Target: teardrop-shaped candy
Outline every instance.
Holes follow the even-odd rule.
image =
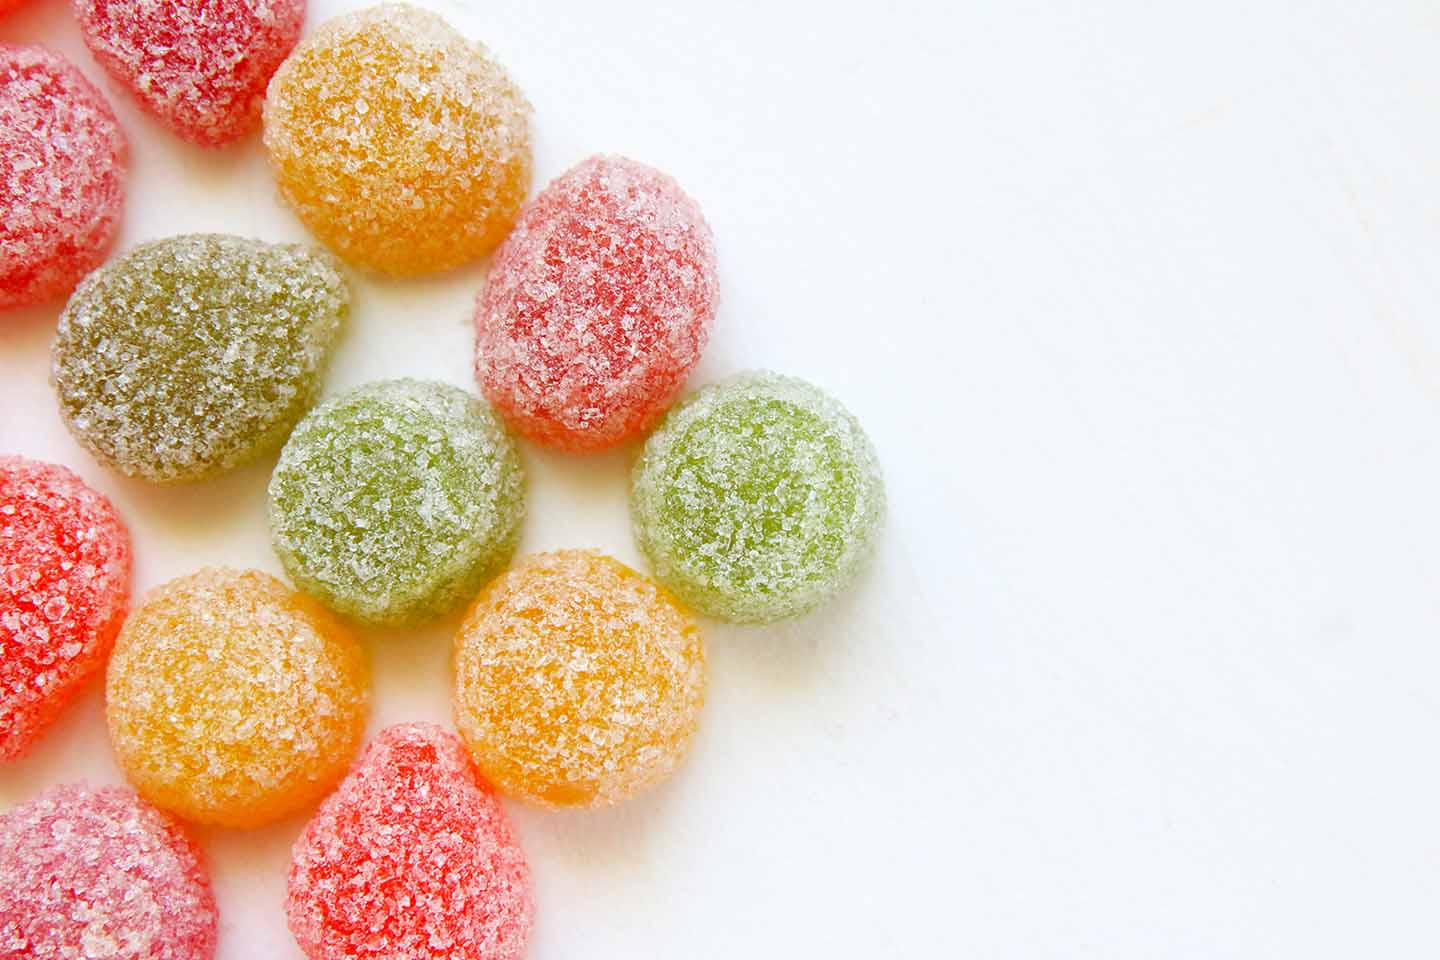
[[[74,0],[74,7],[87,47],[106,70],[133,93],[143,107],[178,135],[201,146],[220,146],[257,129],[268,81],[297,42],[305,13],[305,0],[171,0],[162,4],[147,0]]]
[[[334,258],[318,250],[221,234],[193,234],[143,244],[94,272],[77,288],[60,319],[53,347],[52,376],[64,419],[76,439],[99,460],[128,475],[160,482],[196,480],[220,474],[280,445],[319,392],[321,375],[348,309],[348,291]]]
[[[128,531],[109,500],[64,467],[13,456],[0,456],[0,763],[23,755],[93,675],[102,670],[125,615],[130,590],[131,548]]]
[[[601,450],[637,435],[655,423],[678,394],[706,344],[719,297],[712,233],[697,204],[668,175],[624,157],[595,155],[556,178],[523,210],[516,227],[499,250],[477,305],[477,378],[485,395],[517,430],[543,444],[578,453]]]
[[[383,730],[306,827],[294,846],[287,904],[289,926],[309,960],[356,960],[403,957],[414,960],[514,960],[524,953],[533,913],[528,865],[494,793],[477,775],[460,740],[434,724],[400,724]]]

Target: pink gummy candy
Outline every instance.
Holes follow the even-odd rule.
[[[108,958],[112,960],[209,960],[215,955],[217,932],[216,904],[196,847],[178,824],[122,787],[54,786],[31,801],[0,815],[0,958]]]
[[[514,960],[524,954],[533,912],[528,867],[503,810],[489,786],[479,779],[460,740],[434,724],[400,724],[381,731],[337,790],[323,803],[294,846],[287,909],[290,928],[309,960],[356,960],[405,957],[409,960]]]
[[[124,200],[123,182],[127,155],[126,140],[107,102],[73,65],[59,55],[40,46],[0,44],[0,308],[44,301],[68,293],[81,278],[102,262],[117,233]]]
[[[129,596],[131,551],[128,533],[108,500],[63,467],[12,456],[0,457],[0,762],[22,755],[90,676],[103,667],[124,616]]]
[[[74,6],[86,43],[97,60],[136,96],[143,106],[178,135],[201,146],[221,146],[257,129],[268,82],[298,40],[305,13],[305,0],[126,0],[74,0]]]
[[[676,396],[705,346],[719,296],[712,234],[698,207],[669,176],[623,157],[592,156],[551,182],[523,211],[516,226],[499,251],[477,307],[477,377],[486,396],[519,431],[540,442],[575,452],[603,450],[650,427]]]

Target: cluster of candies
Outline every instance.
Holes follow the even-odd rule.
[[[198,853],[177,820],[247,828],[321,803],[294,847],[287,904],[289,924],[307,957],[510,958],[522,954],[533,914],[527,866],[493,790],[556,808],[616,803],[668,775],[694,732],[704,695],[703,639],[689,610],[730,622],[765,623],[809,612],[849,582],[867,553],[884,511],[879,466],[861,427],[837,402],[805,381],[759,372],[711,386],[671,409],[707,341],[718,294],[713,237],[697,206],[671,178],[629,159],[595,156],[561,175],[530,201],[529,106],[500,65],[434,15],[408,6],[383,6],[332,19],[299,44],[304,0],[74,0],[87,44],[104,68],[179,136],[216,147],[263,126],[263,140],[282,195],[328,251],[222,235],[183,235],[144,244],[103,266],[122,208],[126,142],[104,98],[63,58],[38,46],[0,46],[0,307],[70,294],[53,341],[52,379],[65,423],[95,459],[127,475],[161,483],[207,479],[283,445],[268,488],[273,547],[298,592],[263,572],[207,569],[157,587],[129,611],[131,542],[111,503],[61,466],[0,457],[0,761],[22,755],[87,678],[103,670],[109,739],[133,790],[61,785],[0,817],[0,955],[204,958],[215,952],[216,908]],[[445,270],[496,251],[475,315],[478,397],[443,383],[396,380],[367,384],[311,409],[350,302],[340,260],[393,276]],[[656,580],[592,551],[560,551],[512,561],[525,508],[525,479],[512,433],[579,454],[649,434],[632,475],[634,532]],[[409,626],[468,604],[454,641],[454,735],[430,724],[391,726],[362,751],[369,686],[366,661],[345,620]]]

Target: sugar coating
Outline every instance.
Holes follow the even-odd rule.
[[[124,202],[124,182],[128,152],[125,138],[105,98],[63,57],[40,46],[0,44],[0,308],[41,302],[68,293],[84,275],[103,261],[119,229]]]
[[[357,642],[322,608],[263,572],[206,569],[155,588],[128,618],[117,640],[107,673],[106,708],[111,741],[122,769],[147,801],[192,821],[229,826],[257,826],[302,808],[324,795],[340,777],[358,748],[364,727],[369,685],[366,663]]]
[[[398,380],[368,384],[321,405],[305,418],[287,441],[269,485],[269,513],[274,546],[287,572],[299,587],[338,611],[375,623],[412,624],[443,614],[473,597],[483,581],[503,567],[515,550],[524,511],[524,475],[515,445],[486,404],[456,387],[438,383]]]
[[[674,399],[706,344],[719,296],[713,236],[698,206],[671,177],[627,158],[595,155],[552,181],[524,210],[515,228],[501,247],[477,306],[477,377],[486,396],[518,430],[540,442],[574,452],[588,452],[611,446],[650,428]]]
[[[141,800],[130,789],[68,784],[51,787],[29,802],[0,815],[0,957],[40,960],[209,960],[216,954],[217,908],[197,847],[178,824]]]
[[[128,531],[108,500],[64,467],[5,455],[0,458],[0,762],[22,756],[90,677],[102,668],[124,617],[130,590],[131,549]]]
[[[286,909],[291,931],[309,960],[363,960],[367,958],[418,960],[516,960],[523,955],[534,915],[528,866],[499,801],[476,773],[459,739],[434,724],[414,723],[386,727],[366,750],[350,774],[322,805],[294,845]]]
[[[704,696],[705,666],[701,633],[689,617],[659,585],[611,558],[589,551],[569,550],[530,556],[487,586],[470,607],[455,643],[455,713],[457,724],[483,774],[507,792],[551,807],[595,806],[615,803],[665,778],[679,762],[696,727]]]
[[[126,474],[159,482],[192,481],[220,474],[278,446],[318,394],[322,372],[348,309],[349,293],[334,258],[320,251],[219,234],[194,234],[143,244],[92,274],[79,286],[60,318],[52,353],[52,377],[65,421],[76,439],[96,458]]]
[[[321,25],[279,69],[269,87],[264,114],[264,140],[281,192],[313,234],[347,260],[392,275],[415,275],[452,268],[489,252],[512,226],[530,183],[529,104],[481,44],[468,42],[437,15],[405,4],[385,4],[334,18]]]
[[[805,381],[769,373],[751,373],[708,387],[672,411],[646,444],[633,473],[631,507],[637,542],[660,580],[694,608],[715,618],[744,623],[763,623],[804,614],[847,586],[867,558],[884,513],[884,489],[874,449],[857,421],[835,400]]]
[[[74,10],[88,48],[102,66],[135,95],[144,108],[180,136],[202,146],[221,146],[258,128],[267,82],[297,42],[306,10],[303,0],[73,0]]]

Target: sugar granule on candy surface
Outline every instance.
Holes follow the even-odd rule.
[[[264,109],[264,143],[281,192],[312,234],[348,261],[388,274],[409,276],[449,269],[488,253],[511,227],[528,190],[531,174],[529,105],[498,63],[478,43],[471,43],[433,13],[406,4],[385,4],[330,19],[303,41],[273,77]]]
[[[674,409],[647,441],[632,477],[631,510],[638,544],[653,566],[657,578],[698,611],[720,619],[745,623],[763,623],[804,614],[848,586],[868,555],[884,515],[884,490],[876,455],[861,426],[837,401],[805,381],[768,373],[750,373],[706,388]]]
[[[128,779],[148,801],[191,821],[227,826],[257,826],[308,806],[326,793],[341,776],[361,742],[368,703],[369,677],[363,652],[345,628],[320,606],[263,572],[206,569],[164,584],[149,593],[129,616],[115,644],[106,677],[106,712],[112,747]]]
[[[392,960],[516,960],[524,954],[534,912],[528,866],[496,795],[477,775],[459,739],[434,724],[393,725],[380,733],[335,792],[322,803],[294,845],[286,906],[290,929],[308,960]]]
[[[145,109],[181,137],[203,146],[221,146],[258,128],[267,82],[298,40],[305,13],[305,0],[73,0],[74,11],[88,48],[102,66],[129,89]]]
[[[473,597],[483,580],[501,568],[515,550],[524,509],[524,475],[516,448],[498,419],[482,401],[451,385],[398,379],[361,386],[316,408],[303,420],[286,443],[269,485],[269,513],[274,547],[295,584],[336,610],[374,623],[412,624],[441,615]]]
[[[664,779],[678,765],[696,728],[704,697],[705,665],[702,638],[696,625],[663,588],[617,561],[592,551],[569,550],[530,556],[490,583],[474,601],[456,636],[454,709],[457,725],[484,775],[506,792],[550,807],[595,806],[616,803]]]
[[[100,92],[65,58],[41,46],[0,44],[0,308],[36,303],[67,294],[84,275],[104,260],[118,231],[124,204],[124,184],[128,152],[126,140],[112,110]]]
[[[131,546],[127,529],[109,501],[64,467],[13,456],[0,456],[0,762],[22,756],[91,677],[102,669],[127,608],[130,590]]]
[[[707,342],[719,296],[713,235],[697,204],[668,175],[624,157],[595,155],[553,180],[522,212],[514,230],[501,246],[477,305],[476,375],[486,396],[519,431],[542,443],[574,452],[588,452],[612,446],[649,428],[678,394]]]
[[[322,251],[219,234],[193,234],[143,244],[94,272],[80,284],[61,315],[52,350],[52,378],[64,420],[77,441],[100,461],[128,475],[158,482],[199,480],[225,472],[279,445],[318,394],[321,376],[348,310],[349,293],[335,259]]]
[[[0,957],[40,960],[78,960],[97,957],[112,960],[209,960],[216,954],[217,908],[198,849],[180,825],[142,801],[128,788],[67,784],[52,787],[30,801],[0,815]]]

